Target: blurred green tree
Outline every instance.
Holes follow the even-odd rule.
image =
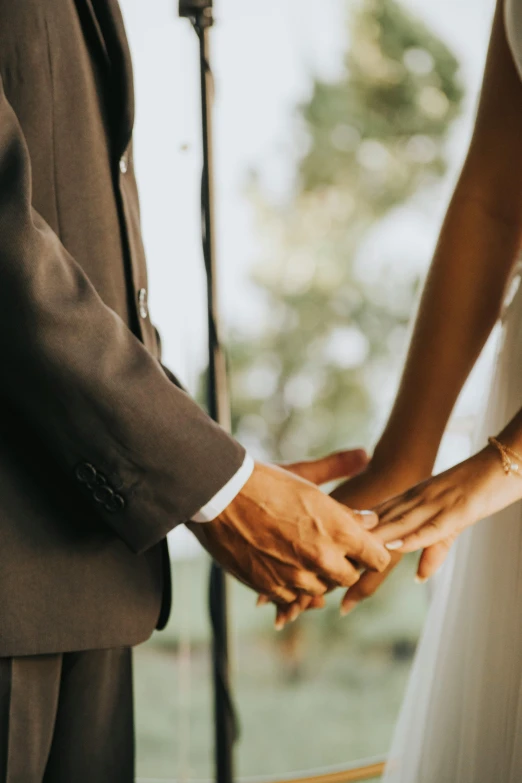
[[[376,397],[372,388],[383,377],[389,384],[390,367],[396,363],[411,313],[417,280],[394,275],[393,268],[371,280],[357,265],[358,250],[380,221],[417,194],[441,180],[446,168],[445,141],[462,104],[463,91],[458,74],[459,64],[445,44],[394,0],[360,0],[350,5],[344,74],[335,84],[316,80],[309,100],[298,109],[297,135],[308,147],[297,166],[296,187],[285,205],[270,203],[254,180],[249,190],[259,217],[260,256],[251,277],[264,299],[267,316],[247,338],[235,331],[229,340],[234,431],[255,454],[278,460],[319,454],[355,443],[367,443]]]

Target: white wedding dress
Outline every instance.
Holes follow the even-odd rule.
[[[467,530],[460,538],[438,581],[415,661],[392,747],[384,783],[522,783],[522,502],[517,504]],[[484,446],[488,435],[497,433],[522,406],[522,289],[521,285],[503,315],[502,332],[487,406],[476,444],[477,448]],[[505,15],[507,36],[522,79],[522,0],[506,0]]]

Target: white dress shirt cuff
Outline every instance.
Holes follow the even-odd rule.
[[[254,467],[254,461],[250,455],[246,454],[245,458],[241,467],[213,498],[198,512],[192,518],[192,522],[202,523],[211,522],[225,510],[240,492],[252,474]]]

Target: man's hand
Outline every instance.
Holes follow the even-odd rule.
[[[333,586],[351,587],[360,578],[360,568],[383,571],[391,558],[383,544],[366,530],[376,525],[378,520],[374,514],[365,514],[362,525],[358,514],[345,508],[307,481],[281,468],[257,463],[252,475],[241,492],[217,519],[208,523],[187,523],[189,527],[207,551],[227,570],[240,580],[275,603],[288,605],[302,596],[320,596]]]
[[[352,480],[341,485],[339,489],[348,487],[352,482],[357,483],[359,475],[364,478],[366,472],[360,473],[368,466],[368,459],[365,451],[361,449],[354,449],[335,453],[319,459],[284,465],[285,470],[289,471],[315,484],[320,485],[343,478],[355,476]],[[322,608],[325,602],[322,596],[314,597],[301,595],[297,601],[287,605],[278,605],[275,626],[279,631],[286,623],[295,619],[303,610],[315,608]],[[356,516],[356,520],[368,530],[372,529],[375,525],[375,520],[369,512],[352,511]],[[346,502],[346,496],[341,494],[340,499],[343,504],[357,508],[368,508],[368,492],[359,492],[359,496],[354,503]],[[258,601],[258,605],[266,604],[270,600],[265,596],[261,595]],[[377,576],[379,572],[372,571],[365,573]],[[328,589],[334,589],[335,585],[328,585]],[[394,558],[392,554],[390,561]]]
[[[365,472],[344,483],[333,492],[332,496],[343,503],[364,505],[373,508],[398,495],[426,478],[431,472],[428,468],[417,465],[409,465],[405,468],[399,468],[391,464],[385,467],[370,463]],[[389,566],[382,573],[368,572],[364,573],[359,581],[347,591],[341,604],[341,614],[346,615],[359,605],[361,601],[373,596],[404,556],[400,552],[392,551]],[[432,546],[424,551],[419,566],[417,581],[425,581],[431,573],[441,566],[448,554],[452,542],[449,538]],[[382,541],[389,541],[400,536],[390,534],[383,536]],[[377,536],[381,536],[380,527]]]
[[[371,508],[396,495],[415,484],[429,472],[426,468],[410,465],[406,468],[400,468],[392,463],[382,465],[373,460],[360,471],[353,471],[354,476],[337,487],[332,493],[332,497],[348,507],[362,509]],[[392,550],[388,566],[382,571],[365,571],[361,577],[346,593],[341,604],[341,613],[345,616],[363,600],[373,595],[400,561],[403,556]],[[299,474],[305,465],[310,479],[321,483],[350,475],[350,456],[346,461],[345,473],[341,470],[342,454],[337,456],[337,466],[331,456],[313,463],[301,463],[286,467]],[[296,619],[303,610],[321,608],[324,604],[324,597],[302,598],[288,607],[280,606],[277,614],[276,627],[281,628],[288,622]],[[434,552],[430,555],[438,560],[443,556],[442,545]],[[333,471],[335,465],[339,470]],[[354,454],[346,451],[346,455]],[[261,598],[260,603],[266,602]]]

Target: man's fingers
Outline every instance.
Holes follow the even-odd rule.
[[[360,570],[347,559],[337,547],[332,546],[319,557],[317,565],[319,576],[330,584],[343,587],[349,587],[356,583],[360,577]]]
[[[300,614],[308,609],[312,601],[315,600],[312,596],[302,594],[292,605],[286,606],[281,606],[277,607],[275,626],[276,630],[281,630],[287,624],[296,620]]]
[[[376,537],[376,533],[371,533],[359,526],[354,519],[354,515],[346,512],[344,521],[338,528],[336,539],[342,548],[347,558],[356,561],[358,565],[364,568],[381,572],[385,570],[390,561],[390,554],[386,549],[383,541]]]
[[[313,600],[320,598],[328,591],[328,586],[316,576],[310,572],[303,571],[292,577],[292,586],[304,591],[298,594],[296,600],[292,603],[285,605],[278,601],[275,624],[276,630],[280,630],[287,624],[296,620],[299,615],[308,609]],[[263,605],[264,601],[260,604],[258,598],[258,606]]]
[[[395,523],[404,517],[405,514],[422,505],[424,499],[423,494],[423,485],[416,485],[400,495],[392,497],[376,506],[373,510],[377,513],[382,524],[388,524]]]
[[[320,578],[312,570],[298,569],[281,566],[279,570],[279,577],[278,581],[273,580],[273,584],[263,592],[263,598],[258,598],[258,605],[262,605],[266,602],[266,598],[280,606],[293,604],[299,601],[304,594],[304,598],[320,596],[324,595],[329,589],[329,582]]]
[[[379,573],[368,571],[363,574],[358,582],[346,592],[341,604],[341,615],[345,616],[350,612],[362,601],[372,596],[386,579],[389,574],[396,566],[401,559],[400,555],[394,553],[391,558],[388,566],[384,572]]]
[[[276,618],[276,628],[279,630],[288,623],[296,619],[302,612],[317,609],[321,609],[325,607],[326,601],[324,596],[316,596],[314,597],[302,594],[294,604],[287,608],[282,606],[278,607]],[[295,612],[290,611],[297,605],[299,608],[299,612]]]
[[[266,594],[269,597],[270,601],[279,605],[292,604],[297,600],[298,593],[280,585],[272,585],[270,592]]]
[[[285,623],[289,621],[290,612],[295,605],[300,609],[299,613],[303,612],[309,609],[320,608],[324,607],[325,603],[324,594],[330,588],[324,583],[316,577],[317,589],[321,591],[317,595],[313,595],[302,592],[293,604],[278,606],[278,617],[284,617]],[[271,603],[270,598],[266,595],[262,594],[257,597],[256,607],[261,607]]]
[[[453,544],[457,537],[457,534],[455,534],[437,544],[427,548],[422,553],[419,562],[417,572],[417,580],[423,582],[432,577],[442,566],[446,559]]]
[[[282,563],[273,557],[267,555],[264,565],[267,572],[272,583],[290,589],[298,597],[303,593],[313,596],[322,596],[329,588],[329,584],[327,580],[321,580],[317,574],[318,569],[316,564],[309,563],[308,567],[302,566],[292,566],[286,563]],[[262,592],[268,596],[268,589]]]
[[[299,571],[292,580],[292,586],[312,597],[324,595],[328,591],[328,586],[326,583],[313,573],[309,571]]]
[[[296,620],[301,612],[298,602],[288,607],[277,607],[276,618],[274,625],[276,630],[282,630],[287,624]]]
[[[310,482],[319,485],[343,478],[347,478],[360,472],[365,468],[368,462],[368,456],[362,448],[334,453],[316,460],[304,461],[280,466],[289,471]]]

